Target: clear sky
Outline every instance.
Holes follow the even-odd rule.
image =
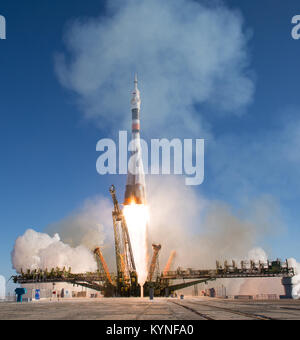
[[[141,85],[146,103],[154,98],[154,89],[173,87],[168,81],[157,83],[159,69],[155,61],[151,64],[152,51],[157,50],[163,66],[172,66],[170,56],[161,54],[165,29],[155,37],[149,37],[149,44],[142,54],[139,37],[131,39],[136,33],[125,25],[125,19],[135,21],[135,10],[127,16],[121,14],[134,8],[131,1],[118,12],[117,6],[106,8],[106,1],[2,0],[0,4],[0,14],[7,18],[7,40],[0,40],[0,148],[1,159],[0,176],[0,273],[8,277],[12,275],[10,255],[15,239],[31,226],[42,232],[48,225],[63,218],[80,206],[85,199],[99,194],[106,195],[108,186],[113,183],[123,187],[126,177],[99,176],[96,171],[96,143],[100,138],[113,136],[130,117],[129,97],[132,84],[131,75],[137,70],[144,81]],[[208,138],[205,183],[196,189],[211,200],[221,200],[238,208],[242,197],[252,199],[268,194],[278,205],[284,231],[265,238],[262,242],[275,256],[300,258],[299,242],[300,238],[299,180],[300,120],[299,70],[300,40],[293,40],[291,35],[293,15],[300,14],[299,0],[223,0],[209,5],[209,10],[216,16],[204,22],[204,28],[210,26],[208,37],[219,31],[214,48],[209,49],[211,60],[218,60],[215,73],[208,70],[210,64],[200,70],[206,80],[205,85],[192,79],[193,87],[189,84],[189,64],[193,75],[203,58],[186,60],[190,49],[178,50],[186,66],[186,73],[173,67],[174,81],[181,84],[177,86],[178,93],[185,89],[192,94],[186,105],[193,104],[193,117],[185,116],[187,120],[193,120],[202,128],[179,130],[175,125],[173,137],[179,135]],[[186,41],[191,37],[191,55],[196,41],[192,32],[203,32],[192,19],[183,18],[186,11],[182,11],[178,31],[187,30]],[[128,43],[116,50],[108,46],[118,43],[118,24],[128,33]],[[151,124],[161,132],[160,122],[149,114],[145,119],[145,128],[151,136]],[[148,6],[144,25],[149,27],[156,17]],[[167,113],[177,108],[165,105],[160,106],[165,113],[163,124],[171,118]],[[144,40],[148,31],[143,30],[143,17],[137,20],[137,31],[142,31]],[[224,8],[235,26],[222,21]],[[234,75],[234,87],[224,86],[230,77]],[[239,24],[243,28],[238,40],[234,34]],[[151,83],[151,72],[156,83],[150,84],[147,98],[147,81]],[[121,87],[126,92],[120,93],[117,83],[119,74]],[[124,118],[119,127],[117,123],[120,113]],[[182,5],[193,1],[184,0],[177,2]],[[203,94],[211,83],[210,93]],[[122,106],[124,111],[113,115]],[[148,113],[154,106],[148,104]],[[98,81],[103,76],[107,82]],[[175,13],[181,13],[180,5]],[[218,49],[224,43],[226,49]],[[220,77],[218,84],[212,82]],[[166,45],[172,51],[173,45]],[[158,93],[156,105],[160,102]],[[115,128],[109,128],[111,121]],[[132,61],[131,55],[138,56]],[[110,2],[118,4],[118,0]]]

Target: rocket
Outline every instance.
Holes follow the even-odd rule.
[[[138,84],[137,75],[135,75],[134,85],[134,89],[132,95],[131,105],[132,119],[132,140],[131,144],[133,145],[134,149],[131,154],[131,159],[134,159],[134,170],[129,163],[128,171],[126,189],[125,194],[124,205],[137,204],[146,204],[145,187],[145,177],[143,164],[142,159],[142,153],[140,139],[140,113],[141,103],[140,92],[138,88]]]

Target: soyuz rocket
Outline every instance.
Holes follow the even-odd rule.
[[[143,164],[142,159],[142,153],[140,139],[140,113],[141,103],[140,92],[138,89],[138,84],[137,75],[135,75],[134,85],[134,89],[132,95],[131,105],[132,117],[132,140],[131,144],[134,146],[134,150],[131,155],[135,160],[134,172],[129,163],[128,171],[126,189],[125,194],[124,205],[137,204],[146,204],[145,185],[145,177]]]

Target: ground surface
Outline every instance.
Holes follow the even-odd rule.
[[[240,301],[224,300],[203,298],[170,299],[159,298],[149,302],[149,299],[126,298],[122,299],[118,298],[109,299],[85,300],[68,300],[57,302],[44,301],[27,303],[20,304],[5,302],[0,303],[0,320],[15,319],[37,320],[48,319],[53,320],[57,319],[78,320],[86,319],[93,320],[208,320],[212,319],[217,320],[246,320],[261,319],[265,320],[272,319],[296,319],[300,320],[300,300],[295,301],[291,300],[265,301]]]

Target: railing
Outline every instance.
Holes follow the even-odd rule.
[[[241,261],[241,268],[236,267],[234,260],[232,265],[228,265],[226,260],[223,268],[218,261],[217,264],[216,269],[200,270],[178,268],[176,271],[170,271],[162,273],[159,279],[162,281],[165,280],[188,279],[207,279],[230,278],[263,277],[290,277],[294,276],[294,269],[288,266],[287,261],[282,263],[279,260],[271,262],[269,261],[266,263],[250,261],[249,265],[246,261]],[[76,284],[86,282],[87,284],[91,284],[95,282],[100,282],[104,285],[107,280],[106,276],[100,272],[80,274],[72,274],[70,269],[68,271],[57,269],[50,272],[40,270],[30,271],[17,276],[12,277],[14,282],[19,284],[57,282],[67,282]],[[111,273],[112,280],[115,281],[115,275]]]
[[[179,268],[175,271],[166,272],[161,274],[161,279],[176,279],[217,278],[233,278],[256,277],[290,277],[294,276],[294,269],[289,267],[286,265],[282,265],[277,262],[273,262],[273,264],[271,263],[267,266],[260,265],[260,266],[253,265],[249,268],[244,267],[240,268],[230,266],[222,267],[218,267],[217,269],[209,270],[203,270],[183,269]]]

